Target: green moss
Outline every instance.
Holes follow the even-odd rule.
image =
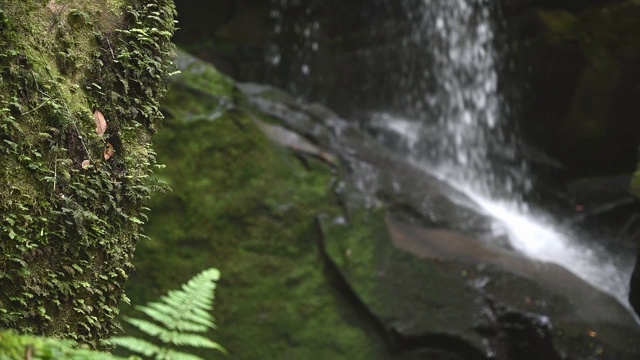
[[[173,165],[158,174],[170,184],[174,192],[154,198],[147,234],[154,240],[141,243],[138,252],[137,271],[132,282],[130,295],[135,302],[144,301],[181,282],[189,275],[214,264],[222,271],[223,277],[219,285],[216,314],[221,331],[214,336],[235,357],[245,359],[274,358],[337,359],[367,358],[367,339],[360,329],[345,323],[331,290],[322,274],[322,264],[315,249],[319,235],[313,218],[320,213],[333,213],[338,211],[330,196],[331,175],[328,168],[319,163],[314,163],[315,170],[309,171],[283,149],[277,148],[265,139],[250,119],[236,114],[227,113],[214,122],[196,121],[184,123],[169,123],[156,139],[160,161]]]
[[[0,331],[0,359],[5,360],[39,359],[44,360],[69,359],[82,360],[123,360],[124,358],[114,356],[108,353],[94,351],[79,347],[73,341],[16,334],[13,331]]]
[[[151,189],[147,179],[155,160],[150,145],[152,126],[162,118],[157,106],[171,67],[171,46],[169,39],[173,30],[174,7],[170,1],[161,0],[153,2],[130,1],[130,6],[117,9],[112,8],[113,4],[74,0],[63,3],[31,1],[4,3],[0,17],[0,142],[0,246],[0,326],[14,328],[27,332],[69,337],[93,344],[117,328],[115,321],[139,231],[145,203]],[[108,130],[104,137],[96,135],[93,112],[98,108],[107,116]],[[107,142],[118,151],[108,162],[101,158]],[[81,169],[83,160],[91,161],[92,169]]]
[[[212,335],[236,359],[369,359],[373,358],[371,341],[361,328],[343,317],[345,311],[323,273],[323,264],[317,249],[320,233],[315,220],[316,216],[336,217],[341,211],[332,193],[333,176],[331,167],[310,157],[304,164],[288,150],[272,144],[243,112],[209,106],[213,102],[232,97],[232,85],[208,66],[200,73],[217,80],[204,88],[205,80],[191,86],[193,77],[187,71],[176,77],[166,105],[169,114],[188,114],[183,117],[168,117],[162,130],[154,139],[159,161],[169,166],[156,174],[170,185],[172,192],[154,197],[151,204],[152,211],[146,230],[151,240],[139,243],[136,258],[137,271],[133,273],[128,293],[135,304],[147,301],[182,282],[202,269],[213,265],[221,270],[222,278],[218,285],[215,314],[220,330]],[[193,87],[200,88],[199,92],[192,92]],[[199,354],[208,358],[215,355]]]
[[[386,210],[381,208],[374,211],[359,210],[350,215],[349,222],[332,219],[328,219],[322,223],[326,233],[326,251],[349,281],[354,286],[354,290],[363,301],[372,309],[379,309],[383,306],[381,292],[375,277],[370,275],[378,273],[381,257],[379,252],[382,248],[381,243],[388,242],[387,231],[384,218]]]

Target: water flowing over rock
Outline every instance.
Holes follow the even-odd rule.
[[[327,111],[325,118],[311,117],[304,104],[288,101],[281,112],[273,110],[284,104],[270,104],[269,97],[280,90],[261,87],[262,91],[248,91],[248,103],[269,112],[272,117],[289,119],[287,127],[308,134],[309,124],[295,119],[314,119],[320,124],[333,124],[326,129],[331,135],[329,139],[315,139],[320,145],[336,153],[346,166],[337,189],[348,209],[346,222],[319,218],[323,236],[322,252],[335,277],[340,277],[340,287],[354,299],[351,306],[365,306],[370,317],[401,359],[417,358],[456,347],[458,352],[449,353],[452,358],[551,359],[572,356],[579,359],[601,352],[620,359],[632,359],[640,353],[633,341],[640,331],[631,314],[613,297],[596,289],[559,265],[529,259],[494,243],[487,243],[465,234],[490,235],[491,221],[479,210],[459,205],[472,200],[418,167],[381,150],[375,138],[364,135],[350,124]],[[386,215],[376,216],[386,224],[378,228],[375,237],[349,240],[333,235],[364,209],[376,209],[387,208]],[[373,257],[366,262],[358,256],[363,254]]]
[[[632,18],[638,7],[636,0],[604,5],[595,2],[543,1],[490,2],[481,0],[319,2],[278,1],[253,7],[250,1],[239,1],[215,36],[235,44],[220,58],[209,57],[240,79],[277,84],[294,94],[256,83],[236,84],[225,96],[224,106],[218,126],[235,116],[238,126],[254,136],[258,129],[280,149],[304,165],[300,176],[331,176],[332,211],[303,209],[314,217],[313,243],[317,245],[325,277],[351,320],[382,347],[373,350],[380,358],[399,359],[438,358],[451,359],[636,359],[639,355],[637,321],[625,306],[633,245],[628,235],[617,237],[604,229],[631,224],[634,203],[611,172],[624,172],[638,140],[633,121],[635,68],[639,53]],[[242,211],[242,219],[269,214],[282,225],[284,212],[299,225],[300,218],[292,215],[307,188],[292,174],[272,183],[260,177],[246,185],[251,189],[264,183],[300,187],[301,191],[288,189],[290,200],[275,204],[269,193],[278,191],[274,185],[261,190],[269,200]],[[259,321],[272,324],[291,323],[294,330],[277,330],[289,343],[283,347],[292,353],[312,342],[286,313],[273,310],[271,301]],[[255,242],[247,249],[254,255],[281,253],[279,241]],[[318,301],[315,294],[296,292],[311,300],[287,299],[303,309]],[[299,289],[310,281],[285,276],[288,289]],[[268,169],[248,170],[234,160],[240,174],[262,174]],[[340,116],[318,104],[309,105],[300,99],[319,101],[338,111]],[[256,236],[255,221],[242,221],[248,232]],[[300,243],[278,229],[284,243]],[[261,36],[247,36],[247,29],[257,29]],[[243,293],[241,287],[229,285],[231,293]],[[346,352],[345,342],[340,342],[337,353]],[[538,204],[551,209],[551,215],[537,208]],[[250,25],[238,31],[242,18]],[[588,180],[566,181],[592,174]],[[269,155],[262,140],[254,140]],[[232,137],[245,138],[233,130]]]

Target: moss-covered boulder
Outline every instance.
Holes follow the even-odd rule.
[[[183,53],[177,61],[183,73],[172,78],[171,91],[163,106],[167,116],[163,128],[154,139],[159,162],[168,166],[156,174],[168,183],[173,191],[153,197],[146,234],[152,239],[138,243],[135,270],[127,292],[134,303],[142,303],[181,283],[202,269],[213,266],[221,270],[222,276],[218,284],[215,313],[219,329],[211,336],[226,348],[233,358],[244,359],[372,359],[378,346],[367,336],[367,327],[361,327],[357,316],[349,312],[323,272],[323,261],[317,250],[321,234],[316,217],[334,218],[343,211],[332,192],[333,166],[322,159],[273,142],[266,137],[257,123],[257,116],[235,107],[234,102],[240,102],[232,84],[212,67]],[[219,353],[201,354],[207,358],[218,358]]]
[[[216,266],[222,271],[214,312],[220,329],[210,335],[228,349],[232,356],[245,359],[271,358],[286,359],[489,359],[491,354],[504,359],[560,359],[567,353],[584,360],[605,353],[619,359],[636,359],[640,351],[634,342],[640,331],[628,311],[611,296],[598,291],[561,266],[534,261],[501,246],[493,223],[476,210],[467,196],[381,146],[365,132],[318,105],[303,104],[281,90],[258,84],[234,84],[207,64],[181,53],[177,61],[183,73],[172,81],[172,92],[164,107],[169,119],[156,139],[160,160],[169,166],[157,175],[168,182],[173,191],[155,198],[147,231],[151,239],[138,245],[137,264],[129,294],[137,304],[152,299],[205,267]],[[204,358],[217,358],[218,353],[202,353]]]
[[[152,190],[148,178],[155,162],[150,138],[162,116],[158,102],[166,87],[166,80],[172,68],[170,38],[174,30],[174,7],[170,0],[144,1],[94,1],[78,0],[59,2],[53,1],[3,1],[0,6],[0,287],[0,326],[26,332],[68,337],[93,344],[118,328],[115,320],[127,277],[132,267],[132,257],[144,218],[145,203]]]

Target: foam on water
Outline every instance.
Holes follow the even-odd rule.
[[[602,248],[597,248],[577,240],[577,236],[569,229],[553,222],[548,215],[541,213],[534,213],[522,204],[501,200],[490,199],[461,184],[453,184],[496,221],[495,226],[496,235],[507,235],[510,245],[517,251],[533,259],[557,264],[564,267],[594,287],[615,297],[620,303],[629,309],[628,296],[631,267],[616,263],[615,259]]]

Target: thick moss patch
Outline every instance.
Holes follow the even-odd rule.
[[[233,97],[232,88],[209,67],[192,87],[189,71],[176,78],[166,106],[168,114],[181,114],[181,118],[169,116],[155,140],[159,161],[168,167],[157,174],[170,185],[172,191],[154,198],[151,205],[152,210],[146,233],[152,239],[138,244],[136,267],[127,293],[135,304],[155,298],[167,289],[174,287],[202,269],[213,266],[221,270],[222,276],[217,293],[215,315],[220,329],[211,336],[226,348],[235,359],[371,359],[373,347],[364,330],[343,316],[347,312],[323,273],[323,264],[317,248],[321,232],[315,219],[319,216],[337,217],[341,210],[332,193],[332,167],[312,158],[301,159],[288,150],[271,143],[244,112],[210,106]],[[219,354],[200,354],[214,359]]]
[[[166,80],[172,68],[170,38],[174,29],[174,8],[171,1],[102,1],[71,0],[66,2],[19,1],[3,2],[0,12],[0,213],[0,325],[26,332],[69,337],[94,344],[117,328],[115,320],[123,293],[124,283],[132,266],[131,259],[144,217],[144,206],[152,188],[147,181],[155,160],[149,139],[155,125],[161,118],[158,102],[166,87]],[[99,110],[107,117],[107,133],[99,137],[93,117],[94,110]],[[116,151],[108,161],[102,154],[109,146]]]

